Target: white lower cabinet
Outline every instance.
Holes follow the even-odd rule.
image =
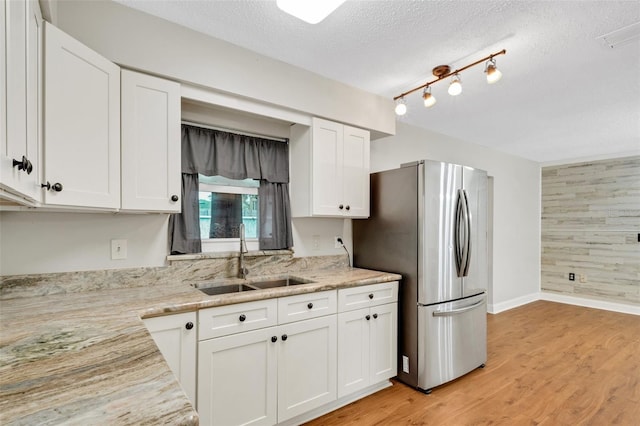
[[[337,311],[335,290],[281,298],[277,299],[279,310],[272,309],[275,299],[204,309],[199,312],[200,324],[200,340],[198,344],[198,411],[202,425],[272,425],[288,420],[336,400],[337,396]],[[297,306],[305,307],[300,321],[291,321],[291,315],[286,315],[278,325],[266,327],[278,318],[278,310],[283,313],[298,312]],[[251,327],[263,324],[264,328],[232,333],[246,325]]]
[[[370,385],[386,380],[396,375],[397,367],[397,302],[338,314],[338,397],[340,398],[365,388]]]
[[[176,314],[145,319],[144,322],[159,349],[190,400],[195,406],[196,400],[196,345],[197,341],[196,312],[188,312],[186,313]]]

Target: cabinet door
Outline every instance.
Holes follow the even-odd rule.
[[[370,379],[370,368],[369,363],[370,341],[369,322],[365,319],[369,313],[369,309],[363,309],[338,314],[338,399],[351,393],[355,392],[368,386]]]
[[[277,348],[280,338],[275,343],[271,340],[276,334],[276,326],[202,341],[199,342],[198,357],[198,402],[197,406],[201,425],[276,425],[277,390]]]
[[[371,370],[370,383],[372,384],[380,382],[396,376],[397,370],[397,303],[391,303],[370,308],[370,366]]]
[[[343,125],[336,123],[314,118],[312,124],[312,177],[311,181],[312,189],[312,215],[327,216],[342,215],[345,210],[342,198],[343,176]]]
[[[344,182],[343,191],[343,199],[345,206],[345,215],[352,217],[369,217],[370,180],[369,176],[370,166],[370,136],[368,131],[347,126],[344,126],[343,165],[343,178]]]
[[[278,421],[282,422],[337,399],[337,331],[337,322],[336,315],[327,316],[293,323],[278,327],[280,338],[278,349]]]
[[[2,86],[2,97],[0,105],[2,121],[0,141],[0,186],[18,196],[32,202],[40,200],[39,174],[40,124],[39,106],[40,102],[40,85],[41,19],[39,6],[36,0],[27,1],[6,1],[1,5],[4,25],[2,33],[2,47],[3,51],[1,76]],[[21,171],[14,161],[21,162],[24,157],[27,167]]]
[[[155,342],[171,369],[194,406],[196,402],[196,344],[197,340],[196,317],[196,312],[184,313],[146,319],[144,324],[150,332]]]
[[[122,175],[122,209],[146,211],[180,212],[181,173],[180,168],[181,145],[180,124],[180,85],[174,82],[122,69],[121,78],[121,97],[122,153],[121,157]]]
[[[45,203],[58,205],[109,208],[114,209],[120,207],[120,72],[119,67],[53,26],[45,22],[45,74],[44,181],[62,184],[62,191],[45,190]]]

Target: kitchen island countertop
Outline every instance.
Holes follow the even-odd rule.
[[[0,300],[0,424],[198,424],[198,415],[173,375],[143,323],[142,318],[191,311],[209,307],[291,295],[399,280],[401,275],[347,267],[339,269],[297,271],[294,276],[315,282],[301,285],[213,296],[209,296],[190,285],[182,284],[110,289],[67,294],[27,297]],[[212,282],[212,284],[235,283],[236,279]]]

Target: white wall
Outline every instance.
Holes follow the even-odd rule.
[[[490,311],[501,310],[521,300],[528,299],[540,291],[540,168],[538,163],[506,154],[481,146],[466,142],[402,123],[397,123],[397,135],[373,141],[371,145],[371,164],[372,172],[396,168],[403,163],[424,159],[430,159],[461,164],[486,170],[493,179],[493,283],[489,296]]]

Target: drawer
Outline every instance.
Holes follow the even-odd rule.
[[[327,291],[284,297],[278,299],[278,323],[283,324],[337,313],[337,295],[335,290]]]
[[[203,309],[198,312],[198,332],[199,340],[203,340],[272,326],[277,325],[277,310],[278,304],[276,299],[269,299],[250,302]]]
[[[397,302],[398,296],[398,281],[349,288],[338,290],[338,311],[342,312],[375,306],[388,303]]]

